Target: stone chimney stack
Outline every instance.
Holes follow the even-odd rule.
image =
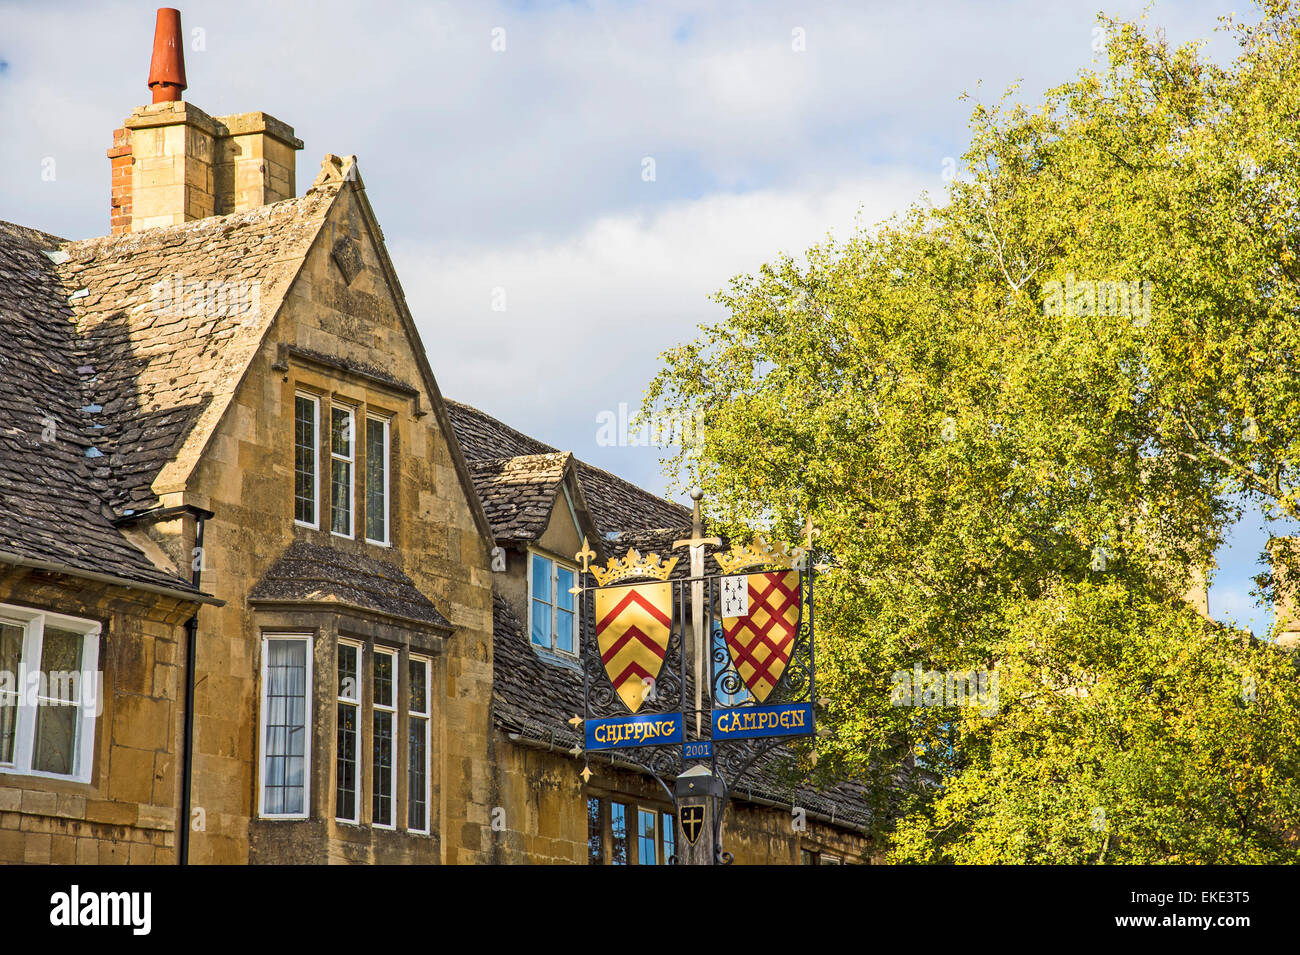
[[[111,235],[121,234],[247,210],[295,196],[295,153],[304,146],[288,125],[261,111],[214,118],[181,98],[186,82],[180,12],[166,7],[158,11],[149,83],[154,102],[135,109],[114,134],[113,146],[108,151],[112,172],[111,199]]]

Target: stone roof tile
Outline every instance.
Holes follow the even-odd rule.
[[[657,496],[609,472],[575,459],[581,489],[594,521],[602,535],[624,530],[690,526],[691,512],[688,508]],[[557,454],[559,450],[514,429],[476,408],[447,399],[446,406],[466,460],[470,462],[525,456]]]
[[[306,541],[297,541],[290,546],[249,592],[249,602],[342,604],[424,624],[449,631],[453,626],[428,597],[421,593],[409,576],[396,566],[381,560]]]
[[[94,375],[79,348],[73,312],[58,271],[64,239],[0,221],[0,552],[82,571],[105,574],[178,591],[195,591],[188,580],[159,569],[112,524],[114,513],[107,503],[103,463],[109,446],[97,417],[102,414],[86,395],[85,382]]]

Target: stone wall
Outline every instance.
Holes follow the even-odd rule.
[[[194,803],[206,811],[206,831],[194,833],[191,857],[195,863],[306,861],[482,861],[492,850],[486,834],[491,780],[487,765],[488,704],[492,677],[490,545],[481,534],[414,353],[418,345],[409,338],[360,200],[346,187],[339,196],[268,334],[183,493],[166,496],[165,504],[190,503],[215,512],[206,529],[203,587],[227,602],[200,613]],[[335,707],[325,690],[315,700],[311,820],[257,820],[261,630],[280,627],[313,635],[316,688],[329,688],[334,678],[334,607],[298,608],[299,617],[277,622],[260,619],[246,595],[294,540],[306,540],[394,564],[449,618],[456,631],[434,658],[432,745],[439,762],[434,765],[433,827],[441,839],[395,832],[342,834],[335,828],[331,784]],[[364,542],[360,529],[364,442],[356,441],[357,533],[350,539],[294,525],[294,397],[300,389],[320,397],[323,410],[334,399],[391,416],[390,547]],[[341,241],[351,248],[360,269],[345,277],[334,253]],[[321,474],[328,475],[328,443],[322,440]],[[328,496],[328,481],[321,481],[322,515]]]
[[[103,711],[96,720],[94,765],[89,783],[0,772],[0,863],[175,863],[180,781],[177,769],[183,725],[184,625],[195,604],[111,585],[11,567],[0,567],[0,602],[98,621],[101,626],[99,661],[104,690]]]

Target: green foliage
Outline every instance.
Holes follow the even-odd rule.
[[[712,519],[729,532],[760,524],[791,541],[810,515],[833,568],[818,579],[819,674],[834,735],[819,746],[822,769],[860,774],[873,783],[884,830],[898,817],[895,856],[911,860],[1294,861],[1300,815],[1294,753],[1300,714],[1293,662],[1280,651],[1194,617],[1183,602],[1244,501],[1273,517],[1294,516],[1300,492],[1300,275],[1293,250],[1300,234],[1300,17],[1280,2],[1258,24],[1238,28],[1242,57],[1226,69],[1204,62],[1196,47],[1173,49],[1135,25],[1108,22],[1108,67],[1051,91],[1038,111],[1011,104],[975,110],[966,179],[939,206],[919,205],[892,222],[737,278],[718,297],[729,317],[666,356],[646,406],[704,418],[703,435],[666,464],[708,490]],[[947,708],[891,706],[891,674],[917,665],[938,671],[999,670],[1002,710],[991,719]],[[1244,673],[1258,680],[1255,704],[1241,705]],[[922,752],[929,774],[898,773]],[[1107,828],[1092,829],[1095,808],[1106,813]]]

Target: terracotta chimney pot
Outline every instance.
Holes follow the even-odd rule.
[[[184,63],[183,42],[180,11],[173,8],[160,8],[157,12],[155,34],[148,86],[152,90],[154,103],[180,101],[182,93],[187,87]]]

